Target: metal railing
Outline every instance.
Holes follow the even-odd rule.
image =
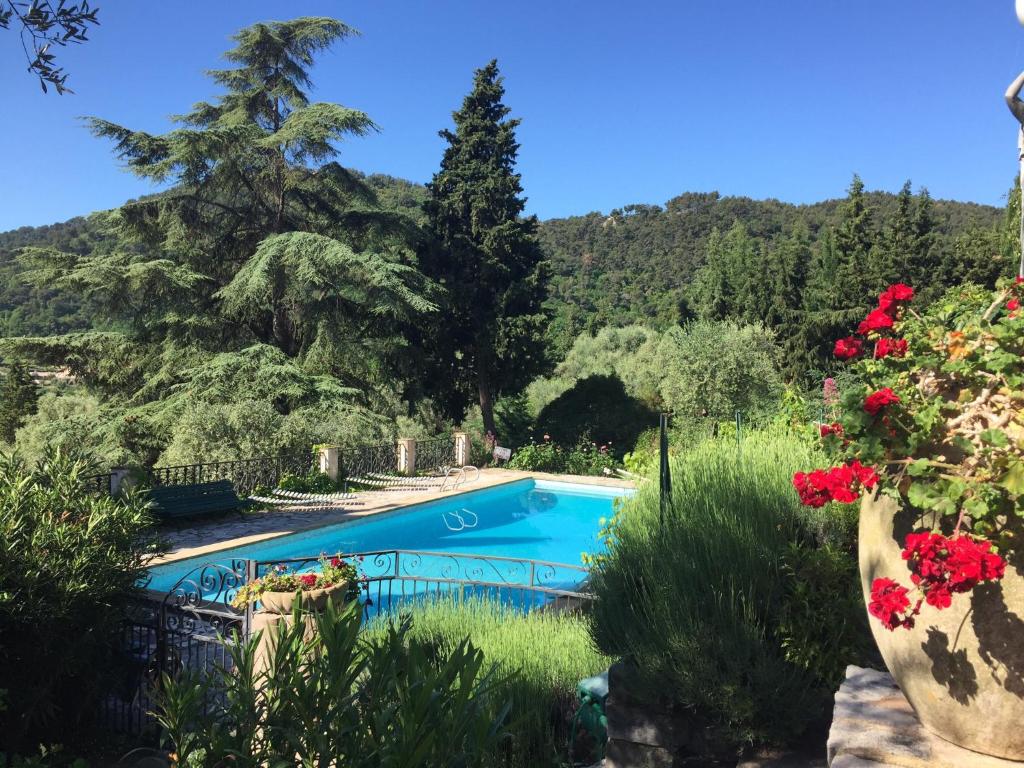
[[[152,714],[154,696],[165,675],[208,674],[219,668],[231,669],[230,643],[251,637],[253,608],[239,609],[231,604],[240,587],[279,564],[298,572],[316,567],[320,556],[269,561],[234,559],[224,563],[207,563],[184,574],[167,593],[149,592],[126,620],[122,634],[122,655],[126,670],[125,683],[105,703],[103,714],[106,725],[114,730],[139,734],[155,728]],[[342,555],[360,569],[359,592],[365,620],[400,611],[439,597],[489,599],[519,611],[575,609],[593,597],[586,591],[587,569],[581,566],[521,558],[393,549]]]
[[[416,440],[416,466],[418,471],[439,474],[443,471],[455,465],[455,442],[452,436],[442,436],[423,440]]]
[[[147,473],[151,486],[191,485],[222,480],[230,480],[239,496],[248,496],[258,487],[275,488],[286,474],[305,475],[313,468],[313,459],[309,453],[298,453],[241,460],[213,462],[151,468]]]
[[[112,473],[101,473],[84,477],[83,481],[89,490],[97,494],[109,494],[111,490],[113,475]]]

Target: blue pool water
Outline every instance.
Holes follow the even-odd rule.
[[[266,562],[315,557],[322,554],[406,550],[450,554],[457,557],[395,555],[367,558],[363,568],[367,576],[379,576],[393,570],[397,575],[421,578],[467,578],[483,581],[522,583],[531,578],[552,588],[571,589],[586,575],[573,569],[549,567],[540,575],[537,568],[502,558],[545,561],[580,566],[582,553],[596,553],[603,548],[597,536],[601,519],[613,515],[615,499],[630,495],[631,489],[535,480],[524,480],[376,515],[154,567],[151,571],[150,589],[169,592],[181,578],[209,563],[230,566],[234,560],[251,559]]]

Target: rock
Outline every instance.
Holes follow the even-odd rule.
[[[632,704],[620,704],[617,694],[606,703],[607,729],[609,738],[645,745],[664,747],[672,752],[687,743],[688,734],[684,722],[667,714],[650,711]]]
[[[605,758],[605,768],[672,768],[673,764],[672,754],[665,748],[610,739],[608,743]]]
[[[884,768],[889,765],[904,768],[1021,768],[1021,763],[976,753],[943,740],[924,727],[914,713],[905,697],[888,673],[850,665],[845,680],[836,695],[834,717],[827,744],[828,765],[832,768]]]

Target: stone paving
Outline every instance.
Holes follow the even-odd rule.
[[[458,491],[414,490],[377,491],[358,494],[361,504],[345,507],[281,507],[250,511],[237,515],[223,516],[204,521],[190,521],[184,525],[168,526],[161,531],[170,548],[167,554],[154,560],[154,564],[174,561],[272,538],[388,511],[414,504],[426,502],[500,485],[522,479],[531,478],[616,487],[633,487],[633,483],[625,479],[552,475],[503,469],[483,469],[477,481],[460,486]]]

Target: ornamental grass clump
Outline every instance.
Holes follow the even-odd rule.
[[[653,704],[660,702],[686,720],[714,753],[735,754],[752,745],[791,742],[807,728],[828,721],[831,695],[847,663],[863,662],[871,644],[857,587],[852,518],[837,504],[811,509],[801,507],[789,484],[794,470],[823,457],[809,439],[779,431],[748,433],[739,445],[735,439],[706,440],[672,461],[672,502],[661,525],[657,487],[650,483],[623,505],[612,526],[608,554],[596,564],[592,579],[596,595],[592,631],[598,647],[605,653],[626,659],[635,669]]]
[[[558,768],[566,764],[568,758],[583,759],[582,740],[578,739],[576,754],[566,755],[570,739],[570,725],[578,704],[576,688],[578,681],[606,670],[612,660],[594,647],[586,618],[576,613],[523,612],[495,600],[454,593],[413,603],[407,614],[411,622],[408,638],[447,652],[467,638],[499,672],[501,694],[496,701],[510,704],[509,745],[492,765],[522,768]],[[381,636],[396,618],[384,616],[373,620],[364,633],[369,640]]]
[[[900,283],[889,287],[853,335],[835,342],[835,357],[851,362],[863,385],[848,390],[832,423],[820,426],[822,443],[840,463],[829,468],[795,473],[792,481],[803,504],[813,507],[832,501],[852,505],[867,491],[886,494],[916,515],[915,529],[904,536],[902,554],[908,569],[906,582],[880,577],[872,583],[868,611],[888,629],[911,628],[925,606],[940,611],[981,583],[1002,580],[1020,534],[1024,475],[1024,318],[1020,310],[1024,280],[1001,283],[994,292],[973,285],[954,289],[921,314],[912,307],[913,289]]]

